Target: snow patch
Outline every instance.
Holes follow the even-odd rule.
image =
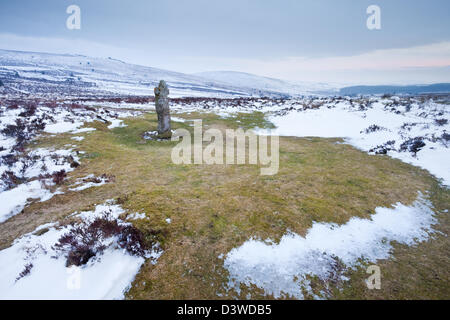
[[[91,174],[87,176],[82,178],[77,179],[77,181],[74,185],[78,187],[74,187],[68,189],[71,191],[81,191],[92,187],[96,187],[101,186],[109,182],[110,181],[108,177],[106,176],[95,177],[93,174]]]
[[[83,125],[83,122],[57,122],[57,123],[46,125],[44,132],[55,134],[61,133],[72,132],[76,131],[77,129]]]
[[[273,130],[254,130],[260,134],[268,134],[284,136],[311,137],[321,137],[326,138],[339,137],[344,138],[346,142],[363,151],[376,153],[378,148],[384,149],[382,153],[427,170],[438,178],[443,179],[443,184],[450,186],[450,153],[448,149],[448,142],[442,137],[450,131],[450,113],[445,106],[429,101],[425,103],[407,102],[395,105],[389,100],[379,101],[375,98],[369,101],[367,106],[357,105],[348,101],[327,103],[318,108],[306,109],[301,109],[280,115],[274,115],[268,118],[277,128]],[[401,148],[402,144],[416,138],[423,139],[425,146],[420,148],[416,153]],[[439,120],[448,121],[443,124],[438,124]],[[389,144],[388,148],[381,146]],[[377,130],[369,130],[374,127]]]
[[[28,203],[30,199],[40,199],[41,202],[49,200],[54,195],[49,190],[44,187],[40,181],[35,180],[30,182],[22,184],[14,188],[0,193],[0,223],[2,223],[11,217],[21,212]]]
[[[184,122],[187,120],[182,118],[177,117],[173,117],[172,115],[171,120],[171,121],[178,122]]]
[[[127,220],[137,220],[144,219],[146,218],[146,214],[144,213],[133,213],[127,216]]]
[[[143,257],[131,255],[124,250],[111,245],[99,257],[91,258],[86,265],[78,267],[74,266],[66,267],[66,259],[54,247],[60,237],[69,231],[70,226],[59,226],[56,222],[38,227],[35,231],[15,240],[12,246],[0,252],[0,299],[55,299],[59,300],[74,299],[123,299],[126,292],[145,260]],[[125,211],[118,205],[113,204],[113,201],[108,201],[104,204],[97,206],[94,211],[79,213],[75,214],[82,219],[92,220],[100,216],[106,211],[110,211],[115,218]],[[146,258],[152,258],[154,264],[161,254],[161,251],[152,251],[147,253]],[[29,268],[28,272],[24,272],[27,265]]]
[[[341,225],[315,222],[304,237],[293,233],[289,233],[281,238],[277,245],[270,240],[266,241],[251,239],[239,247],[231,250],[226,256],[224,264],[230,275],[229,288],[233,288],[240,293],[239,284],[249,285],[253,284],[263,289],[268,294],[272,294],[277,298],[288,295],[298,298],[303,298],[302,288],[311,292],[308,281],[307,276],[316,276],[322,280],[332,277],[337,257],[349,268],[357,266],[360,259],[370,262],[390,257],[392,247],[391,242],[396,241],[403,244],[412,245],[428,239],[429,233],[433,232],[432,225],[437,223],[430,203],[419,196],[418,200],[411,206],[406,206],[398,202],[393,209],[377,207],[370,219],[353,218],[345,224]]]
[[[125,127],[128,126],[123,123],[123,120],[117,119],[113,120],[111,120],[111,124],[107,127],[110,129],[122,127]]]

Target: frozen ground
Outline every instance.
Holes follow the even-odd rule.
[[[272,130],[255,128],[256,133],[303,137],[342,137],[345,142],[371,154],[386,155],[426,169],[448,187],[450,183],[450,154],[449,149],[450,113],[448,95],[441,97],[388,97],[367,97],[363,98],[335,97],[292,99],[236,99],[219,101],[215,99],[178,99],[176,107],[185,112],[203,111],[212,112],[227,117],[237,112],[266,112],[266,118],[277,127]],[[427,240],[436,220],[429,202],[420,197],[411,208],[398,203],[394,209],[377,208],[370,220],[354,218],[342,226],[320,223],[315,223],[304,238],[291,232],[285,235],[278,244],[252,239],[230,252],[224,261],[224,265],[230,273],[229,287],[239,292],[241,284],[254,285],[277,297],[288,295],[302,299],[305,291],[312,294],[308,278],[315,277],[325,281],[332,279],[347,280],[342,274],[362,261],[373,262],[390,257],[391,241],[411,245]],[[327,296],[323,292],[315,298],[322,298]]]
[[[138,115],[141,112],[117,110],[112,111],[102,108],[96,108],[70,103],[62,103],[56,104],[52,101],[3,99],[0,105],[0,139],[2,143],[0,149],[0,198],[2,204],[0,208],[0,223],[21,212],[24,207],[33,199],[44,201],[51,199],[53,195],[61,192],[57,187],[67,174],[79,166],[79,151],[74,151],[75,144],[68,149],[39,148],[32,150],[27,149],[30,143],[42,134],[59,134],[64,133],[77,134],[73,138],[77,141],[81,141],[85,138],[78,134],[87,134],[96,129],[83,127],[88,123],[95,121],[107,122],[109,129],[124,126],[122,118]],[[80,191],[89,187],[102,185],[108,181],[105,177],[97,181],[87,181],[86,185],[75,186],[74,191]]]
[[[257,111],[266,113],[266,118],[275,125],[276,129],[270,130],[255,128],[255,133],[303,137],[336,137],[344,138],[345,142],[372,154],[384,154],[423,168],[442,180],[443,184],[450,185],[450,98],[447,94],[440,96],[398,96],[381,97],[377,96],[357,98],[347,97],[309,97],[290,99],[252,98],[225,99],[205,98],[189,98],[173,99],[171,108],[177,112],[213,112],[223,117],[228,117],[235,113],[249,113]],[[179,121],[178,117],[173,121]]]
[[[16,239],[12,246],[0,252],[0,299],[121,299],[145,260],[150,259],[155,262],[161,253],[156,246],[143,251],[133,243],[129,243],[120,232],[130,232],[129,224],[117,218],[126,211],[109,201],[104,205],[99,205],[91,212],[74,213],[73,217],[79,222],[67,225],[61,225],[57,222],[41,226],[33,232]],[[81,151],[76,149],[77,145],[69,145],[70,149],[36,148],[30,150],[29,147],[36,138],[46,134],[54,135],[64,133],[73,134],[76,141],[82,141],[85,135],[96,129],[83,126],[94,121],[100,121],[108,124],[109,129],[124,126],[122,118],[139,115],[141,112],[118,110],[111,111],[103,108],[94,108],[78,104],[30,99],[7,99],[0,100],[0,139],[2,143],[0,151],[0,224],[18,213],[33,201],[47,201],[57,194],[62,193],[58,186],[65,178],[67,173],[76,169],[79,165]],[[95,254],[87,262],[80,265],[67,265],[69,251],[60,249],[55,245],[68,233],[79,228],[86,228],[103,214],[109,214],[108,218],[119,226],[116,234],[106,234],[92,250]],[[70,191],[77,192],[114,181],[114,177],[103,175],[99,177],[89,175],[76,181]]]
[[[268,118],[278,127],[269,133],[279,135],[305,137],[311,136],[318,137],[343,137],[347,143],[370,153],[387,155],[426,169],[442,181],[445,185],[450,186],[450,110],[448,104],[437,103],[431,99],[423,101],[417,99],[396,97],[386,98],[378,98],[374,97],[361,100],[355,99],[324,100],[315,108],[302,108],[281,112]]]
[[[419,196],[418,200],[410,207],[397,203],[393,209],[387,208],[377,208],[370,219],[353,218],[344,225],[340,225],[325,223],[314,223],[304,238],[291,232],[284,236],[277,245],[269,240],[263,241],[255,239],[248,240],[241,246],[230,251],[225,258],[224,265],[230,274],[229,288],[240,292],[240,284],[255,285],[277,298],[288,296],[292,296],[299,299],[303,298],[303,290],[312,294],[309,284],[308,277],[317,277],[322,280],[336,279],[345,280],[344,271],[357,265],[362,261],[375,262],[379,259],[387,259],[390,255],[392,241],[408,245],[412,245],[427,240],[433,230],[432,225],[437,223],[430,203]]]
[[[213,112],[227,118],[237,112],[248,113],[258,111],[266,113],[266,118],[277,127],[271,131],[255,128],[261,134],[269,133],[290,136],[343,137],[345,142],[369,153],[387,155],[426,169],[442,180],[443,184],[450,185],[450,159],[448,149],[450,124],[447,97],[371,97],[361,98],[339,97],[306,97],[291,99],[253,98],[243,99],[185,98],[171,100],[173,113]],[[230,251],[225,257],[224,264],[230,273],[229,289],[239,290],[239,284],[255,285],[278,298],[288,294],[300,299],[309,289],[308,276],[315,276],[321,279],[338,278],[345,281],[344,271],[357,265],[361,260],[372,261],[389,257],[392,241],[410,245],[427,240],[436,221],[431,206],[422,196],[412,206],[396,205],[394,209],[377,208],[371,219],[354,218],[342,226],[316,222],[304,238],[292,233],[286,234],[278,244],[251,238],[241,246]],[[61,191],[58,185],[64,180],[67,173],[77,169],[82,151],[70,144],[66,149],[42,148],[29,149],[31,143],[42,135],[70,134],[74,144],[82,141],[95,129],[89,126],[94,121],[104,122],[109,129],[124,126],[123,118],[140,115],[143,110],[154,110],[153,99],[73,99],[63,102],[51,100],[13,99],[9,96],[0,100],[0,204],[0,224],[19,213],[33,201],[46,201]],[[54,249],[54,244],[75,225],[63,226],[57,222],[44,226],[16,240],[10,248],[0,251],[0,298],[39,298],[78,299],[121,298],[146,257],[126,253],[112,236],[107,239],[105,248],[97,257],[78,267],[66,265],[66,254]],[[73,182],[67,191],[78,192],[113,181],[115,177],[88,175]],[[115,219],[124,224],[117,216],[125,211],[116,205],[108,202],[92,211],[73,215],[87,223],[100,212],[111,210]],[[128,214],[128,221],[148,219],[143,213]],[[38,290],[45,283],[50,283],[44,294]],[[186,121],[180,116],[174,116],[172,120],[176,122]],[[166,218],[167,225],[172,219]],[[150,258],[159,256],[155,253]]]
[[[450,137],[450,100],[448,95],[420,96],[351,97],[307,96],[322,91],[335,92],[335,88],[327,84],[297,84],[241,73],[219,72],[190,75],[153,68],[132,65],[113,59],[101,59],[75,55],[60,55],[0,50],[0,77],[4,85],[0,87],[0,224],[12,218],[34,201],[47,201],[62,191],[60,186],[68,173],[78,168],[82,152],[77,146],[94,130],[93,121],[101,121],[110,129],[126,126],[123,119],[154,110],[153,89],[161,79],[167,80],[170,88],[172,113],[213,112],[225,118],[237,113],[263,112],[277,128],[269,132],[263,128],[254,128],[259,133],[303,137],[340,137],[347,143],[371,154],[386,155],[424,168],[441,180],[444,185],[450,186],[450,154],[448,150]],[[144,250],[139,243],[127,243],[127,236],[134,233],[131,222],[151,219],[141,212],[126,213],[118,204],[108,201],[92,210],[73,214],[67,223],[57,222],[44,225],[15,240],[11,247],[0,251],[0,299],[121,299],[146,258],[155,263],[161,253],[155,245]],[[407,245],[414,245],[429,238],[436,220],[431,205],[422,195],[412,206],[398,204],[392,209],[378,207],[369,219],[354,218],[342,225],[315,222],[305,237],[289,232],[277,243],[252,238],[225,255],[224,264],[230,274],[229,289],[239,290],[241,284],[254,285],[277,297],[288,295],[301,299],[305,292],[326,298],[326,293],[311,292],[309,277],[346,281],[345,272],[363,261],[370,262],[390,257],[392,240]],[[88,192],[114,181],[113,176],[91,174],[71,182],[66,192]],[[102,236],[89,244],[88,256],[78,256],[77,238],[65,237],[100,226],[97,219],[103,219],[101,225],[109,225],[110,229],[98,230]],[[60,148],[31,148],[38,137],[61,134],[69,135],[73,144]],[[184,122],[183,117],[174,115],[173,122]],[[171,218],[167,217],[164,222],[173,226]],[[126,222],[120,219],[127,214]]]
[[[45,188],[45,183],[49,184],[51,181],[43,181],[35,180],[27,183],[23,183],[12,189],[4,191],[0,193],[0,201],[1,205],[0,212],[0,224],[6,220],[22,211],[29,199],[40,199],[40,201],[46,201],[52,198],[54,193]]]
[[[73,186],[69,188],[69,190],[74,191],[80,191],[93,187],[98,187],[112,181],[115,178],[105,175],[101,175],[103,176],[97,177],[92,174],[82,178],[77,179]]]
[[[161,253],[156,244],[147,250],[142,255],[132,254],[121,245],[120,234],[100,238],[99,242],[103,247],[101,252],[97,252],[84,264],[80,266],[73,265],[67,266],[67,253],[58,247],[58,243],[62,243],[63,236],[75,228],[80,227],[79,223],[61,226],[57,222],[39,226],[35,231],[15,240],[12,246],[0,252],[0,299],[55,299],[59,300],[74,299],[123,299],[124,293],[128,288],[146,259],[151,259],[155,264]],[[107,212],[111,221],[116,221],[120,225],[128,225],[118,217],[125,212],[122,208],[108,200],[105,204],[97,206],[94,211],[80,212],[73,215],[92,225],[96,218],[101,218]]]

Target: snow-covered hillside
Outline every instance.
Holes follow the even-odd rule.
[[[337,92],[337,87],[330,84],[324,83],[301,82],[295,83],[273,78],[259,76],[252,74],[242,72],[228,71],[214,71],[210,72],[204,72],[193,74],[209,80],[229,85],[239,86],[243,88],[256,89],[263,91],[274,91],[286,94],[290,96],[306,95],[315,94],[321,92],[326,92],[330,93]]]
[[[16,93],[45,94],[54,93],[74,96],[79,95],[109,95],[113,94],[130,95],[153,95],[153,89],[161,79],[166,80],[171,88],[171,97],[192,96],[210,97],[261,96],[284,97],[288,95],[298,95],[310,92],[301,86],[295,85],[279,80],[238,73],[233,76],[221,73],[197,75],[191,75],[149,67],[130,64],[111,58],[96,58],[79,55],[27,52],[0,50],[0,78],[4,84],[0,89],[0,93]]]

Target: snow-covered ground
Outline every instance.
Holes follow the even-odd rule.
[[[346,280],[344,273],[347,269],[357,266],[361,261],[372,262],[389,257],[392,247],[390,242],[395,241],[402,244],[411,245],[427,240],[433,231],[432,225],[436,223],[431,205],[420,194],[418,200],[411,206],[407,206],[397,203],[393,209],[387,208],[376,208],[375,212],[370,219],[353,218],[344,225],[315,222],[304,237],[291,232],[284,236],[277,245],[269,240],[263,241],[252,238],[239,247],[231,250],[225,257],[224,264],[230,275],[229,289],[234,289],[240,293],[240,284],[255,285],[277,298],[288,295],[300,299],[304,297],[302,289],[309,293],[313,294],[309,285],[308,277],[317,277],[322,280],[335,279]],[[316,296],[316,298],[326,298],[326,296]],[[340,268],[339,261],[345,265]]]
[[[97,177],[93,174],[91,174],[87,176],[82,178],[77,179],[76,183],[68,190],[75,191],[80,191],[93,187],[98,187],[103,185],[111,181],[113,177],[109,177],[105,175],[99,176],[101,177]]]
[[[218,99],[210,98],[198,99],[194,98],[174,99],[171,103],[172,111],[188,113],[198,111],[213,112],[222,117],[228,117],[236,113],[249,113],[257,111],[267,113],[266,118],[275,125],[276,129],[270,130],[257,128],[253,130],[259,134],[271,134],[283,136],[339,138],[344,138],[347,143],[372,154],[385,154],[425,169],[443,181],[444,185],[450,186],[450,97],[438,98],[424,97],[385,97],[374,96],[361,98],[341,97],[309,97],[290,99],[253,98],[243,99]],[[176,116],[173,121],[181,121]]]
[[[283,109],[289,106],[300,106],[305,100],[301,98],[293,99],[283,99],[261,98],[243,98],[231,99],[209,98],[192,98],[171,99],[171,110],[178,112],[195,112],[200,111],[209,112],[213,112],[219,115],[227,116],[233,113],[239,112],[244,113],[250,113],[255,111],[266,112],[275,112]]]
[[[371,153],[384,154],[423,168],[427,170],[438,178],[446,185],[450,186],[450,109],[447,104],[439,103],[429,100],[422,102],[416,99],[394,97],[385,99],[374,97],[360,101],[349,99],[334,101],[330,99],[322,101],[316,108],[301,108],[282,112],[268,118],[277,128],[268,132],[258,129],[259,133],[268,133],[278,135],[304,137],[312,136],[317,137],[342,137],[348,143],[360,149]]]
[[[277,127],[271,130],[255,128],[256,133],[303,137],[343,137],[345,142],[371,154],[383,154],[426,169],[446,185],[450,186],[450,113],[448,96],[443,99],[426,97],[373,97],[361,98],[339,97],[303,98],[285,100],[270,99],[220,100],[214,99],[194,100],[178,100],[175,105],[177,111],[189,112],[200,111],[213,112],[225,118],[238,112],[249,113],[258,111],[267,113],[266,118]],[[428,239],[433,230],[432,226],[436,222],[431,204],[421,196],[411,208],[398,203],[394,209],[377,208],[371,219],[353,218],[343,226],[316,222],[304,238],[290,232],[284,236],[278,244],[251,238],[238,248],[231,250],[224,260],[224,265],[230,273],[229,289],[234,289],[239,292],[241,284],[258,286],[267,293],[279,297],[287,295],[302,299],[304,290],[312,294],[308,278],[315,276],[324,281],[331,278],[338,278],[342,281],[347,280],[343,274],[347,269],[357,266],[360,261],[375,262],[389,257],[392,240],[409,246]],[[341,261],[344,269],[339,270]],[[327,296],[323,293],[317,299]]]
[[[58,249],[57,245],[65,235],[75,228],[80,227],[79,223],[61,226],[57,223],[51,223],[40,226],[34,231],[15,240],[12,246],[0,252],[0,299],[55,299],[59,300],[72,299],[123,299],[124,295],[144,261],[149,258],[154,264],[162,253],[156,244],[145,252],[143,256],[132,254],[120,245],[118,236],[107,237],[100,239],[101,243],[105,248],[90,258],[86,264],[79,266],[66,264],[67,253]],[[104,204],[96,206],[95,210],[73,214],[88,224],[108,213],[111,220],[115,220],[121,225],[129,224],[119,219],[119,215],[126,213],[121,207],[110,200]]]
[[[0,104],[0,140],[1,144],[0,153],[0,223],[21,212],[31,199],[46,201],[52,198],[52,196],[61,192],[55,185],[62,181],[67,173],[73,171],[79,164],[79,151],[75,151],[73,145],[68,149],[40,148],[29,151],[26,149],[33,140],[44,133],[51,134],[69,133],[78,135],[71,138],[77,141],[81,141],[85,138],[78,134],[87,134],[96,129],[83,126],[94,121],[101,121],[107,123],[109,129],[125,126],[121,118],[139,115],[141,112],[117,110],[112,111],[102,108],[94,108],[62,103],[55,105],[49,102],[39,102],[32,100],[11,100],[5,99]],[[104,184],[107,179],[100,178],[99,183],[91,182],[86,185],[74,187],[75,192],[87,188]]]
[[[25,206],[28,202],[28,199],[40,199],[41,202],[49,200],[55,194],[46,189],[45,184],[47,182],[47,184],[52,183],[49,181],[43,181],[35,180],[30,182],[21,184],[14,188],[0,193],[0,201],[1,205],[0,210],[0,224],[6,220],[22,211]]]
[[[195,75],[211,81],[217,81],[217,82],[235,86],[239,85],[240,87],[257,89],[263,91],[274,91],[288,94],[292,96],[306,95],[317,92],[322,92],[326,91],[331,93],[333,92],[337,93],[338,84],[320,83],[296,82],[296,83],[273,78],[258,76],[257,75],[240,72],[228,71],[213,71],[211,72],[207,72],[195,73]]]
[[[347,143],[372,154],[384,154],[426,169],[450,186],[450,155],[448,151],[450,123],[449,99],[442,101],[421,97],[371,97],[361,98],[339,97],[305,97],[292,99],[255,98],[243,99],[186,98],[171,100],[171,108],[176,113],[204,111],[227,117],[237,112],[250,113],[256,111],[265,112],[267,117],[277,128],[273,130],[254,128],[259,133],[292,136],[342,137]],[[370,262],[390,257],[391,241],[411,245],[427,240],[436,221],[431,204],[421,195],[412,206],[396,205],[394,209],[378,207],[370,219],[354,218],[342,226],[315,222],[305,237],[288,232],[278,244],[251,238],[241,246],[232,250],[225,256],[224,265],[230,273],[229,288],[239,291],[240,284],[255,285],[278,298],[285,294],[303,298],[303,289],[310,292],[308,277],[315,276],[323,280],[336,277],[343,281],[345,270],[357,266],[361,259]],[[152,101],[128,102],[71,100],[52,104],[42,101],[23,100],[16,105],[7,98],[0,101],[0,224],[19,213],[33,200],[46,201],[61,191],[58,185],[65,178],[65,174],[76,169],[79,164],[81,151],[74,145],[66,145],[65,149],[40,148],[29,150],[29,144],[42,134],[52,135],[69,134],[75,143],[80,142],[94,129],[88,125],[94,121],[102,121],[111,129],[124,126],[123,118],[139,115],[141,110],[154,110]],[[146,257],[133,255],[121,248],[113,236],[105,240],[106,249],[80,267],[66,266],[66,255],[53,246],[77,225],[63,226],[56,222],[40,227],[16,240],[10,248],[0,251],[0,298],[121,299]],[[74,217],[87,222],[109,210],[120,224],[126,224],[117,217],[124,212],[120,207],[108,201],[91,212],[75,213]],[[68,189],[73,193],[89,188],[102,186],[114,177],[89,175],[76,181]],[[150,219],[142,213],[130,213],[126,220]],[[157,251],[148,253],[148,257],[158,259]],[[187,121],[175,115],[173,121]]]

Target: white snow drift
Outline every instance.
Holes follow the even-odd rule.
[[[85,266],[79,267],[66,267],[64,258],[54,247],[60,237],[69,230],[69,226],[60,227],[56,222],[38,227],[35,231],[15,240],[12,246],[0,252],[0,299],[122,299],[125,293],[144,262],[145,258],[130,255],[126,251],[115,246],[112,239],[107,248],[99,257],[92,257]],[[97,206],[94,211],[83,212],[75,215],[86,221],[91,221],[105,212],[111,212],[111,217],[116,218],[125,211],[111,201],[107,201],[105,204]],[[153,258],[155,263],[161,253],[153,250],[147,253],[146,258]],[[31,266],[28,274],[19,276],[27,265]],[[37,232],[47,228],[49,230],[39,236]]]
[[[18,152],[13,149],[17,142],[17,138],[8,136],[1,132],[10,125],[15,125],[19,122],[26,123],[25,130],[30,137],[28,143],[43,132],[31,132],[30,124],[40,119],[45,125],[44,132],[53,134],[68,133],[77,134],[91,132],[97,129],[82,127],[87,123],[97,120],[107,122],[109,129],[126,126],[119,117],[129,117],[141,114],[141,112],[116,110],[114,112],[99,108],[82,109],[78,108],[73,109],[63,104],[60,106],[51,108],[44,105],[38,106],[31,116],[20,115],[28,110],[24,107],[10,108],[0,106],[0,140],[1,144],[0,159],[0,223],[21,212],[31,199],[48,200],[60,191],[52,192],[47,188],[53,185],[51,179],[41,179],[62,170],[67,173],[74,170],[73,163],[80,162],[76,152],[71,149],[65,150],[59,150],[40,148],[27,152]],[[23,180],[21,184],[10,187],[1,175],[9,172]],[[75,192],[94,186],[99,186],[107,182],[103,180],[99,183],[92,183],[74,188]],[[6,156],[12,156],[16,158],[12,164],[2,160]],[[73,140],[82,141],[84,137],[74,135]]]
[[[93,174],[91,174],[87,176],[82,178],[77,179],[77,180],[72,188],[69,188],[69,190],[74,191],[81,191],[92,187],[96,187],[101,186],[107,183],[109,178],[100,176],[101,177],[97,177]]]
[[[280,116],[272,116],[268,118],[277,128],[271,131],[259,130],[261,134],[272,134],[286,136],[309,137],[322,137],[326,138],[337,137],[345,138],[346,142],[364,151],[368,151],[390,141],[395,141],[387,152],[389,156],[423,168],[442,180],[445,185],[450,186],[450,154],[448,147],[450,143],[440,137],[444,134],[450,134],[450,111],[447,105],[435,103],[431,101],[420,103],[413,101],[406,103],[401,101],[397,98],[389,99],[383,99],[371,98],[368,107],[361,109],[353,101],[350,105],[348,100],[337,103],[326,103],[319,108],[303,110],[292,111]],[[401,144],[408,140],[421,136],[426,144],[416,154],[406,151],[400,151]],[[377,130],[372,132],[365,130],[372,126],[377,126]],[[437,124],[440,119],[445,124]]]
[[[40,199],[41,202],[49,200],[54,195],[47,189],[43,186],[41,181],[35,180],[28,183],[22,184],[10,190],[6,191],[0,193],[0,224],[6,220],[22,211],[25,206],[28,202],[28,199]],[[49,181],[46,182],[50,183]]]
[[[411,206],[406,206],[399,203],[392,208],[376,208],[375,212],[370,219],[353,218],[344,225],[339,225],[328,223],[314,223],[307,233],[305,237],[292,233],[283,236],[278,244],[267,241],[252,239],[248,240],[241,246],[230,251],[225,258],[224,265],[230,273],[229,287],[239,292],[239,285],[242,283],[248,286],[253,284],[277,298],[288,295],[298,298],[303,298],[302,288],[311,292],[307,276],[316,276],[323,280],[334,276],[334,266],[338,257],[349,268],[358,265],[359,259],[372,262],[389,257],[392,249],[391,242],[396,241],[403,244],[412,245],[428,239],[429,233],[433,232],[432,225],[436,223],[430,203],[419,196],[418,200]]]

